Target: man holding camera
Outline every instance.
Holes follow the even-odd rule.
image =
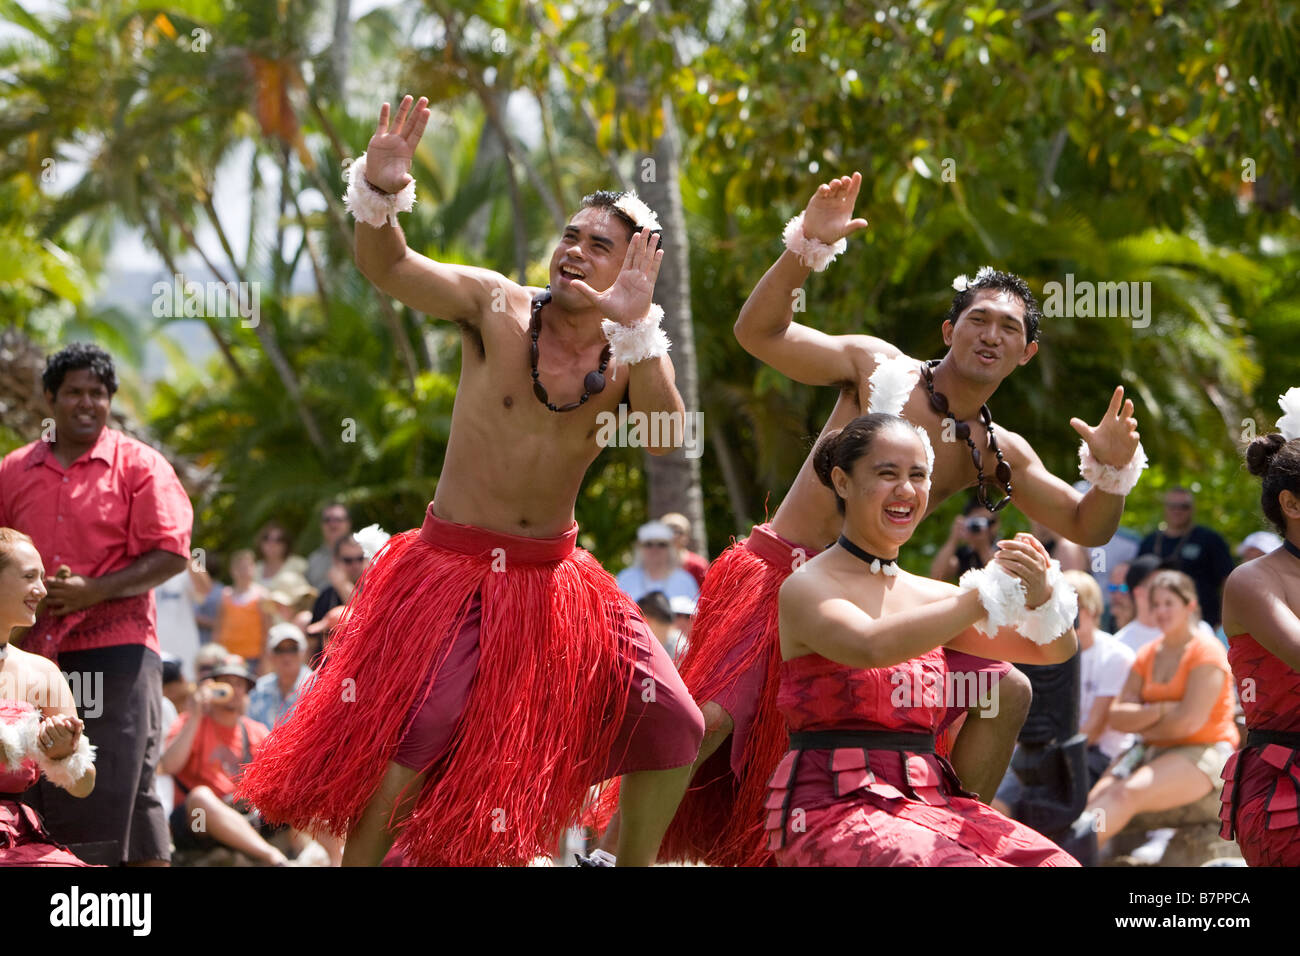
[[[930,575],[934,579],[955,582],[968,570],[981,568],[990,563],[997,548],[996,543],[999,537],[998,514],[987,514],[977,500],[972,499],[961,515],[954,519],[949,536],[932,561]]]
[[[174,776],[177,791],[185,797],[172,812],[172,831],[178,850],[210,848],[214,842],[232,848],[265,865],[280,866],[288,864],[285,855],[265,840],[248,813],[233,802],[236,775],[255,757],[269,731],[266,726],[246,716],[249,694],[256,683],[243,660],[234,654],[200,683],[186,710],[171,727],[159,771]]]

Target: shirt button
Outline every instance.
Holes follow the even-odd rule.
[[[57,516],[57,521],[62,522],[65,518],[61,515]]]
[[[67,483],[69,480],[67,476],[64,476],[62,479],[63,483]]]

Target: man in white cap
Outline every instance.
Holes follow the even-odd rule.
[[[616,576],[618,585],[633,601],[637,601],[650,591],[662,591],[670,600],[679,596],[694,600],[698,594],[698,586],[692,576],[681,567],[678,553],[674,543],[674,530],[660,521],[650,521],[639,527],[637,534],[637,557],[635,562]]]
[[[1283,546],[1282,538],[1270,531],[1256,531],[1247,536],[1238,547],[1237,553],[1243,563],[1251,561],[1274,551]]]
[[[269,728],[274,727],[284,718],[296,701],[300,687],[311,671],[306,665],[307,640],[302,630],[292,623],[283,622],[270,627],[267,644],[267,654],[270,664],[268,672],[258,678],[249,697],[249,716]]]

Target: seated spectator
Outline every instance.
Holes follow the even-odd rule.
[[[256,580],[268,593],[279,591],[288,594],[294,604],[309,608],[317,593],[305,576],[308,568],[307,559],[292,553],[292,540],[286,528],[276,520],[263,525],[255,540],[258,559],[256,570]]]
[[[1097,625],[1103,606],[1100,589],[1092,575],[1080,570],[1065,571],[1065,579],[1075,587],[1078,597],[1078,621],[1076,628],[1080,649],[1080,731],[1088,737],[1089,788],[1096,783],[1111,763],[1130,742],[1128,736],[1110,726],[1110,707],[1122,690],[1136,656],[1132,650]]]
[[[196,681],[200,682],[211,677],[213,673],[218,667],[223,666],[231,654],[223,645],[214,642],[207,644],[200,648],[195,660]],[[174,701],[177,707],[178,712],[184,712],[185,708],[180,702]]]
[[[318,667],[328,643],[329,637],[333,629],[340,622],[345,606],[341,605],[328,610],[323,618],[308,625],[303,631],[308,639],[308,650],[307,654],[308,666],[314,669]]]
[[[309,623],[315,623],[323,619],[332,608],[345,605],[349,599],[368,562],[364,549],[354,537],[348,535],[338,539],[333,546],[334,562],[328,573],[329,582],[316,599]]]
[[[968,570],[981,568],[988,564],[997,550],[996,543],[999,537],[999,526],[998,515],[992,514],[976,499],[972,498],[966,505],[961,516],[955,518],[948,537],[931,562],[930,575],[934,579],[955,582]]]
[[[698,586],[702,586],[709,564],[706,558],[690,550],[691,536],[691,525],[689,519],[682,514],[674,512],[663,515],[659,520],[674,531],[674,545],[681,557],[681,565],[696,581]]]
[[[669,599],[661,591],[651,591],[642,597],[637,603],[648,625],[672,660],[677,661],[679,652],[684,653],[684,648],[681,644],[681,634],[674,624],[674,617]]]
[[[270,664],[268,672],[258,678],[251,694],[248,713],[250,718],[270,728],[276,726],[294,705],[303,681],[312,673],[305,663],[307,641],[302,631],[291,623],[280,623],[271,628],[267,645]]]
[[[1093,787],[1086,812],[1097,815],[1099,847],[1122,830],[1136,814],[1171,809],[1195,803],[1212,794],[1216,809],[1223,782],[1219,774],[1238,744],[1230,666],[1223,646],[1197,626],[1199,615],[1195,584],[1186,574],[1165,570],[1150,578],[1148,589],[1154,617],[1161,630],[1160,638],[1141,647],[1118,700],[1111,705],[1110,725],[1119,731],[1138,734],[1142,740],[1133,767],[1127,754]]]
[[[637,535],[638,544],[636,561],[617,575],[618,586],[634,601],[638,601],[651,591],[662,591],[668,599],[680,595],[696,599],[699,589],[694,578],[680,566],[680,561],[673,542],[674,534],[671,528],[660,522],[649,522],[639,527]]]
[[[346,506],[338,502],[331,502],[322,509],[320,515],[320,525],[322,544],[313,551],[308,558],[305,575],[310,585],[319,592],[323,592],[330,583],[330,572],[337,559],[335,549],[338,541],[352,534],[351,516]]]
[[[180,712],[187,708],[189,698],[194,689],[184,677],[181,659],[173,654],[163,653],[162,658],[162,717],[163,739],[178,718]],[[170,813],[175,801],[174,780],[170,775],[155,771],[155,790],[163,807]]]
[[[1248,562],[1264,555],[1272,552],[1283,546],[1283,541],[1281,537],[1271,531],[1258,531],[1252,533],[1245,538],[1237,549],[1237,553],[1243,563]]]
[[[212,642],[217,612],[221,604],[224,588],[215,582],[222,576],[216,555],[209,554],[207,558],[209,586],[204,597],[195,607],[194,614],[198,632],[200,648]]]
[[[1135,612],[1134,619],[1114,633],[1114,637],[1135,652],[1161,635],[1161,629],[1157,626],[1148,596],[1148,582],[1160,568],[1160,559],[1152,555],[1142,555],[1130,563],[1125,575],[1124,584],[1132,600]]]
[[[228,846],[265,865],[280,866],[288,864],[284,854],[265,840],[255,810],[233,804],[234,780],[241,768],[253,760],[268,733],[267,727],[247,717],[248,693],[255,683],[252,675],[240,658],[232,655],[225,665],[216,668],[211,677],[201,683],[188,708],[171,727],[159,769],[175,778],[179,801],[171,817],[173,836],[178,850],[210,848],[214,843]]]
[[[670,601],[670,605],[673,612],[675,626],[682,633],[683,644],[689,640],[692,632],[693,618],[696,612],[697,606],[697,600],[683,596],[675,596]]]
[[[1098,581],[1104,588],[1106,629],[1114,636],[1136,617],[1136,607],[1126,582],[1127,573],[1130,566],[1129,562],[1123,562],[1113,568],[1103,581]]]
[[[233,585],[223,588],[222,602],[218,610],[214,631],[216,642],[232,653],[244,658],[250,668],[256,672],[270,623],[262,603],[267,591],[256,581],[257,571],[252,550],[242,549],[231,555],[230,569]]]

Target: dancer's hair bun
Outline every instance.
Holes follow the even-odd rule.
[[[831,474],[835,464],[835,455],[837,444],[844,429],[835,429],[821,439],[815,449],[813,461],[814,469],[820,481],[829,488],[834,488]]]
[[[1275,456],[1286,445],[1286,440],[1279,432],[1256,437],[1246,449],[1246,463],[1251,474],[1261,478],[1266,476]]]

